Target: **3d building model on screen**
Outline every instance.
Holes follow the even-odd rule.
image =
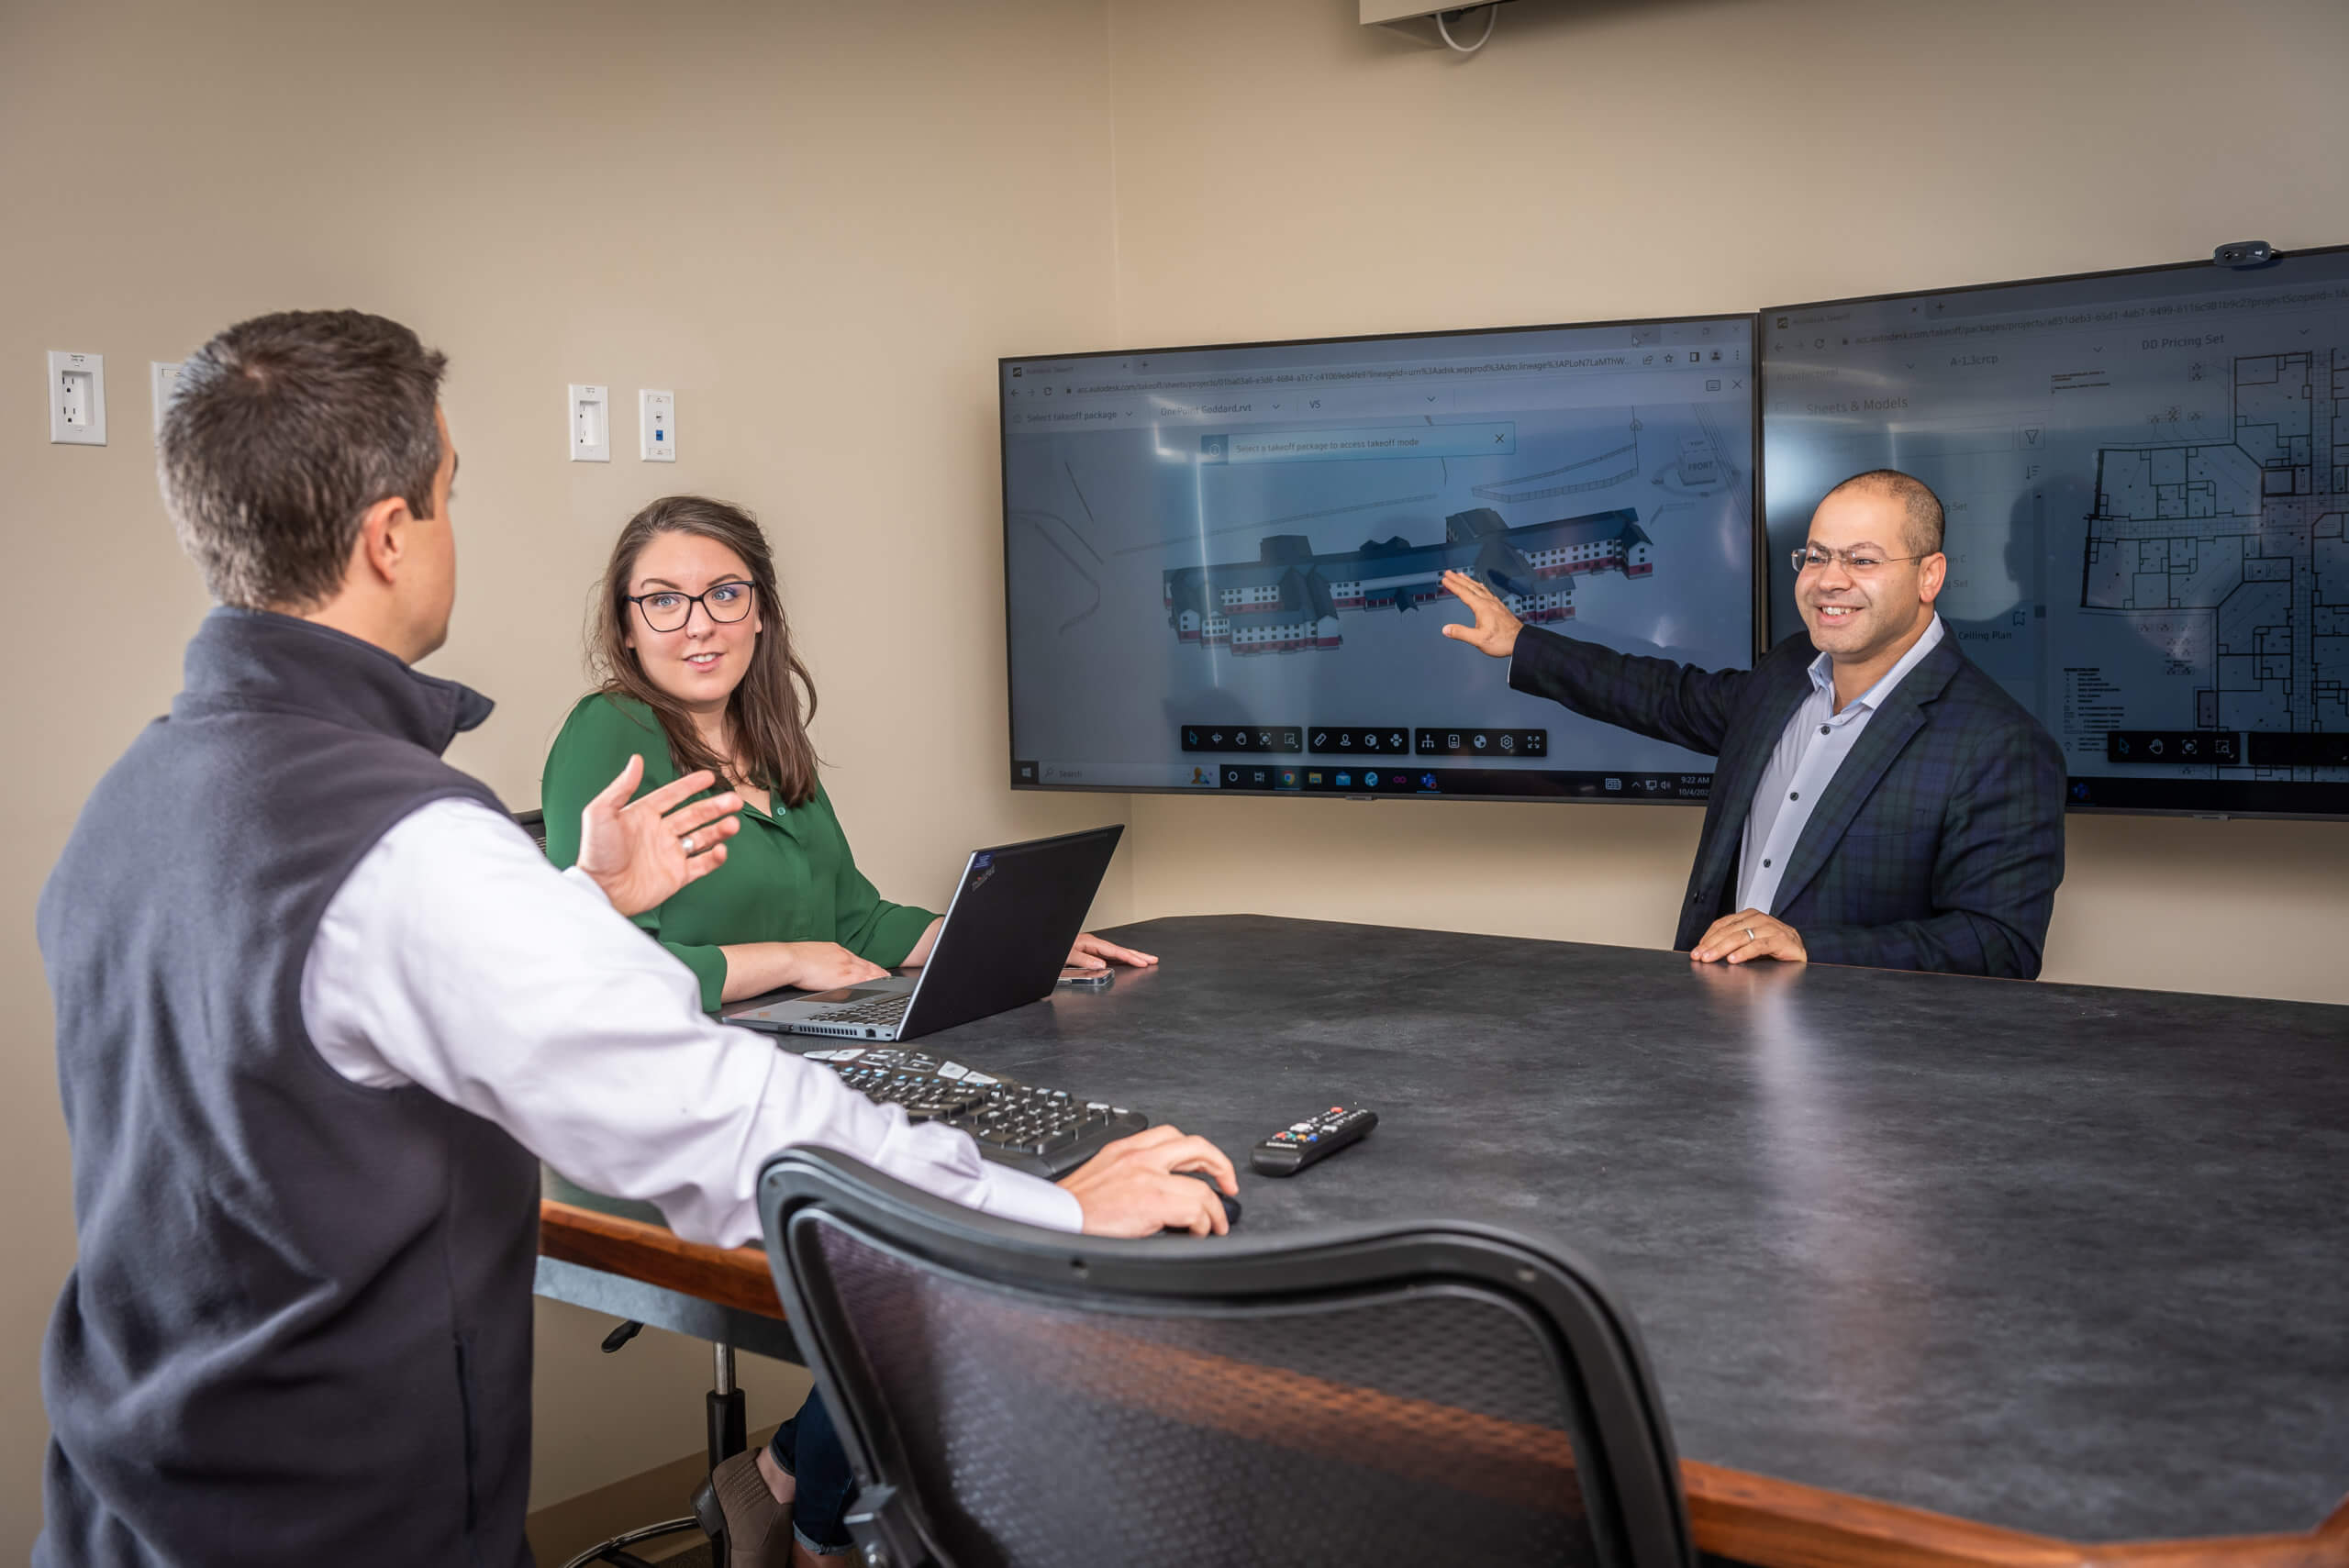
[[[1172,569],[1163,573],[1163,601],[1172,625],[1182,643],[1228,647],[1235,653],[1286,652],[1341,648],[1340,611],[1409,608],[1443,598],[1442,573],[1455,569],[1486,583],[1525,622],[1553,622],[1573,617],[1572,578],[1577,573],[1614,570],[1631,579],[1649,576],[1653,569],[1651,540],[1627,508],[1512,528],[1494,510],[1481,507],[1448,516],[1443,541],[1420,545],[1398,537],[1365,542],[1355,550],[1314,556],[1307,535],[1281,534],[1263,538],[1258,561]]]

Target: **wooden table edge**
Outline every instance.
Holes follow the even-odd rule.
[[[1939,1513],[1684,1459],[1681,1469],[1696,1544],[1703,1552],[1763,1568],[2349,1568],[2349,1498],[2324,1521],[2306,1533],[2088,1544],[1989,1526]],[[664,1228],[545,1198],[540,1205],[540,1253],[778,1320],[785,1318],[762,1247],[724,1248],[686,1241]]]
[[[603,1271],[763,1317],[785,1318],[762,1247],[724,1248],[685,1240],[665,1228],[542,1197],[540,1207],[540,1251],[542,1256]]]

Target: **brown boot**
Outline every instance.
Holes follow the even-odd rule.
[[[752,1449],[722,1461],[695,1500],[697,1518],[726,1551],[726,1568],[789,1568],[794,1540],[789,1507],[777,1502],[757,1465],[758,1450]],[[711,1527],[722,1524],[722,1533]]]

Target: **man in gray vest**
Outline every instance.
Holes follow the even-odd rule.
[[[737,796],[685,804],[710,777],[696,773],[632,805],[636,762],[585,813],[579,866],[557,874],[483,785],[440,761],[448,742],[488,716],[485,698],[409,667],[444,641],[455,588],[451,492],[458,461],[437,402],[443,361],[396,322],[344,311],[267,316],[228,329],[189,361],[160,441],[165,502],[218,603],[187,649],[184,690],[98,784],[40,899],[37,928],[56,1008],[60,1076],[72,1150],[79,1251],[45,1344],[43,1387],[52,1431],[38,1565],[524,1563],[538,1159],[606,1192],[656,1202],[681,1235],[732,1246],[757,1239],[753,1183],[767,1154],[799,1141],[841,1148],[927,1189],[1030,1222],[1117,1235],[1225,1229],[1221,1207],[1191,1171],[1236,1191],[1230,1162],[1206,1141],[1161,1127],[1119,1143],[1057,1186],[982,1162],[968,1138],[861,1098],[826,1071],[703,1016],[694,978],[626,919],[722,861]]]

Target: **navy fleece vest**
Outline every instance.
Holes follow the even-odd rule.
[[[527,1495],[537,1163],[499,1129],[416,1087],[370,1090],[342,1079],[316,1051],[300,1017],[301,973],[323,911],[359,860],[398,821],[427,802],[457,795],[497,806],[492,791],[439,760],[450,740],[487,716],[488,701],[462,686],[418,674],[373,645],[293,617],[220,608],[206,619],[186,652],[184,691],[99,783],[42,895],[37,928],[55,1006],[60,1079],[72,1144],[79,1252],[46,1339],[42,1382],[52,1433],[38,1565],[521,1563]]]

